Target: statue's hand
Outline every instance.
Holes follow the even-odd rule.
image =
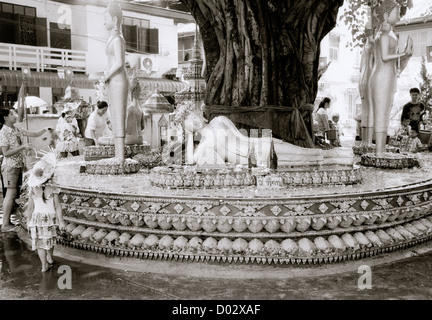
[[[412,40],[411,36],[408,36],[405,47],[405,51],[406,55],[411,56],[413,53],[413,38]]]

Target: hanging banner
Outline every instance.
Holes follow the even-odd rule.
[[[17,109],[18,115],[18,122],[22,122],[24,118],[26,110],[25,99],[25,91],[26,87],[25,85],[25,81],[23,81],[20,88],[18,98],[18,105]]]

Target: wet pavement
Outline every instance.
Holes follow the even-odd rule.
[[[106,299],[119,300],[139,299],[146,300],[244,300],[353,299],[432,299],[432,251],[416,255],[418,247],[411,248],[409,251],[412,257],[383,265],[372,266],[372,288],[362,290],[357,286],[360,275],[357,269],[317,276],[313,268],[305,269],[307,276],[281,279],[221,279],[168,275],[144,272],[134,272],[85,264],[74,261],[70,261],[55,255],[55,264],[53,269],[46,273],[41,273],[39,260],[36,253],[30,250],[29,245],[21,240],[16,233],[0,233],[0,300],[32,299],[37,300],[102,300]],[[71,277],[66,280],[65,275],[69,273]],[[422,248],[432,247],[431,243]],[[146,262],[142,260],[144,271]],[[291,270],[289,265],[285,271]]]

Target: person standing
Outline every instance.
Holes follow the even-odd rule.
[[[17,115],[15,111],[11,109],[0,109],[0,123],[3,125],[0,131],[0,145],[3,155],[3,159],[1,167],[2,176],[4,185],[3,186],[6,190],[6,194],[3,200],[3,220],[2,231],[14,231],[16,230],[10,221],[10,216],[11,216],[15,201],[19,196],[18,190],[22,183],[22,174],[25,169],[25,154],[23,152],[33,148],[30,143],[23,143],[24,136],[33,137],[38,137],[48,131],[52,131],[52,128],[48,127],[36,132],[27,131],[27,130],[15,127],[15,123],[17,122]]]
[[[420,128],[420,124],[422,121],[422,117],[425,111],[425,105],[419,101],[420,97],[420,90],[417,88],[411,88],[409,92],[411,97],[411,101],[404,105],[402,110],[401,119],[402,124],[406,118],[410,120],[409,126],[410,125],[412,129],[418,131]]]
[[[84,136],[87,120],[92,111],[91,106],[85,101],[82,98],[79,94],[78,88],[72,85],[67,86],[65,90],[65,95],[62,101],[56,103],[60,108],[62,113],[64,108],[68,103],[72,103],[79,106],[75,106],[74,114],[74,118],[76,119],[78,125],[80,137]]]
[[[331,126],[333,127],[331,128],[336,130],[336,139],[332,141],[331,141],[333,146],[337,147],[341,147],[340,136],[344,134],[343,133],[340,124],[339,125],[340,115],[337,113],[336,113],[332,115],[332,119]]]
[[[53,257],[54,246],[57,234],[56,229],[64,230],[65,224],[59,198],[59,189],[49,185],[47,183],[52,177],[54,173],[56,161],[55,154],[49,153],[33,166],[27,184],[29,188],[29,198],[26,212],[27,224],[32,240],[32,250],[36,250],[41,261],[42,265],[41,271],[45,272],[50,270],[54,264]]]
[[[317,130],[316,135],[321,136],[324,138],[325,132],[329,131],[330,130],[328,114],[327,113],[327,109],[331,108],[330,107],[331,100],[329,97],[325,97],[320,103],[317,112],[318,132]]]
[[[91,114],[88,119],[87,126],[85,132],[85,145],[88,146],[95,145],[99,145],[99,138],[106,136],[106,132],[107,128],[110,129],[111,123],[108,114],[107,115],[108,106],[107,102],[103,101],[97,101],[97,107]]]
[[[59,153],[59,158],[66,158],[70,152],[72,156],[79,156],[79,148],[77,136],[79,135],[79,129],[77,120],[74,117],[74,111],[72,108],[70,103],[65,104],[62,114],[57,123],[56,127],[56,131],[58,136],[58,140],[56,145],[56,149]]]

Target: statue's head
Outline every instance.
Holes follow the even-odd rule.
[[[395,25],[399,21],[401,17],[401,8],[399,4],[394,0],[383,0],[373,7],[373,17],[376,19],[375,24],[386,22],[391,25]]]
[[[130,84],[131,98],[135,100],[138,100],[140,97],[141,91],[141,87],[138,78],[134,75],[132,79]]]
[[[104,13],[104,23],[106,30],[110,30],[114,29],[121,33],[122,16],[122,12],[121,7],[119,3],[115,1],[110,1],[108,5],[107,9]]]
[[[185,130],[191,132],[195,133],[199,131],[203,128],[204,128],[207,122],[207,121],[203,116],[203,115],[198,112],[194,111],[191,111],[186,117],[184,122],[184,126]]]

